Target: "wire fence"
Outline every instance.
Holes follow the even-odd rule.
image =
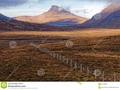
[[[91,67],[82,63],[81,62],[77,60],[78,61],[70,59],[64,56],[57,52],[49,50],[50,49],[40,47],[36,45],[33,43],[31,43],[31,45],[41,52],[43,52],[49,55],[58,60],[67,66],[74,69],[75,70],[80,70],[82,72],[87,73],[85,74],[94,76],[96,82],[97,81],[120,81],[120,74],[118,73],[109,73],[99,69],[93,69],[93,67]]]

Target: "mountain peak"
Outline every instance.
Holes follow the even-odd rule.
[[[62,7],[56,5],[52,5],[52,6],[49,11],[56,12],[66,13],[70,13],[70,12]]]
[[[56,5],[52,5],[51,9],[59,9],[60,7]]]

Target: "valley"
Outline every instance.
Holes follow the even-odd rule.
[[[2,40],[0,40],[0,49],[1,47],[0,56],[0,71],[1,69],[0,76],[1,74],[0,80],[15,81],[68,81],[103,81],[103,78],[101,78],[101,75],[96,78],[93,74],[88,74],[85,72],[85,68],[89,66],[91,73],[95,74],[94,73],[95,70],[101,70],[101,74],[104,70],[105,75],[104,78],[105,81],[113,81],[115,76],[115,80],[119,81],[120,74],[118,71],[120,70],[120,66],[119,62],[120,58],[120,30],[118,29],[110,30],[112,29],[106,29],[96,30],[98,29],[89,30],[85,29],[87,30],[79,30],[68,32],[60,31],[62,32],[57,31],[51,32],[38,32],[34,31],[12,32],[0,32],[1,34],[0,36]],[[80,68],[76,69],[74,69],[74,65],[71,67],[60,60],[55,58],[44,52],[38,51],[35,47],[31,46],[31,42],[32,43],[41,47],[49,50],[59,54],[67,58],[70,60],[77,62],[77,65],[80,66],[79,63],[83,63],[82,64],[84,68],[82,71],[81,70]],[[9,45],[10,41],[15,41],[18,45],[12,49]],[[39,69],[40,71],[38,75],[38,73]]]
[[[33,2],[35,7],[29,6],[30,2],[29,1],[28,6],[18,6],[16,11],[16,7],[10,7],[0,9],[0,72],[0,81],[79,81],[77,82],[86,81],[120,81],[120,4],[114,3],[108,3],[104,2],[100,8],[97,3],[90,6],[84,2],[85,5],[72,4],[68,5],[69,7],[62,6],[58,4],[56,5],[49,5],[43,7],[42,5],[37,5],[41,3],[39,2],[37,3]],[[86,6],[89,8],[94,7],[92,11],[87,10]],[[15,17],[9,17],[13,15]],[[92,1],[87,1],[90,3]]]

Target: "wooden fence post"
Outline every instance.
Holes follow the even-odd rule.
[[[67,57],[66,64],[68,65],[69,62],[68,59]]]
[[[74,67],[75,71],[77,69],[77,65],[75,61]]]
[[[89,76],[89,67],[87,67],[87,73]]]
[[[80,65],[81,73],[83,69],[82,70],[83,66],[81,63]]]
[[[72,67],[72,65],[73,61],[71,59],[70,61],[70,67]]]
[[[104,74],[105,76],[104,70],[102,76],[103,82],[105,78]]]

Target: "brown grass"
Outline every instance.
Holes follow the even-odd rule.
[[[6,80],[13,81],[67,81],[74,81],[78,80],[83,81],[94,81],[96,80],[93,75],[87,75],[86,73],[82,72],[78,69],[79,70],[74,70],[65,64],[64,64],[58,60],[50,56],[46,53],[41,52],[37,50],[33,47],[29,45],[30,43],[26,42],[26,44],[24,40],[16,40],[19,37],[28,39],[28,37],[32,40],[30,41],[35,43],[39,45],[52,51],[59,53],[64,56],[76,61],[79,61],[85,65],[91,67],[93,70],[98,69],[105,71],[106,76],[110,73],[120,74],[120,45],[120,31],[118,30],[91,30],[87,31],[86,29],[85,31],[81,30],[83,31],[65,32],[1,32],[1,37],[4,38],[13,38],[17,41],[18,41],[18,46],[21,42],[20,46],[16,47],[15,49],[7,48],[1,49],[0,54],[0,72],[1,70],[0,74],[0,80],[2,81]],[[44,36],[46,36],[44,37],[50,36],[50,40],[49,38],[43,45],[39,40],[36,42],[33,41],[36,39],[40,39]],[[41,68],[45,70],[45,75],[43,76],[38,76],[37,74],[37,70],[41,69]],[[66,45],[67,40],[71,40],[73,42],[73,46],[71,48],[67,48]],[[11,77],[7,79],[7,77],[19,66],[18,70],[14,73],[13,73]],[[102,38],[104,40],[103,41],[95,47],[94,51],[93,48]],[[1,43],[3,42],[3,46],[5,44],[2,40]],[[113,81],[113,78],[108,80]],[[101,81],[103,79],[96,79]],[[9,39],[8,42],[10,41]]]
[[[16,31],[8,32],[10,31],[6,32],[0,32],[0,35],[9,35],[7,36],[14,35],[21,35],[36,36],[42,36],[40,35],[45,36],[60,36],[75,37],[96,37],[107,36],[120,35],[120,29],[84,29],[86,30],[81,30],[67,31],[39,31],[41,32],[37,31]]]

